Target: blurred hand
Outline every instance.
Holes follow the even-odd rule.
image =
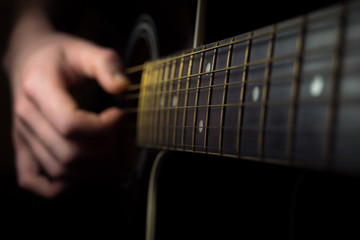
[[[122,72],[119,58],[113,50],[100,47],[90,42],[68,35],[49,31],[36,37],[32,37],[28,45],[22,48],[13,48],[8,55],[9,62],[8,69],[12,88],[14,109],[13,118],[13,136],[16,153],[16,165],[19,185],[45,197],[54,197],[64,190],[74,177],[81,175],[83,170],[89,169],[92,164],[96,171],[100,171],[100,167],[96,167],[105,157],[116,157],[115,136],[115,130],[122,116],[121,110],[114,107],[109,108],[98,114],[79,109],[78,105],[69,93],[70,89],[81,86],[89,78],[97,80],[104,90],[111,94],[119,94],[125,89],[128,82]]]

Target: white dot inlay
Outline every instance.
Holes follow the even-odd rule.
[[[172,102],[172,107],[176,107],[177,106],[177,102],[178,100],[176,94],[174,97],[173,95]]]
[[[207,63],[205,70],[205,72],[210,72],[211,70],[211,63],[209,63],[211,62]]]
[[[258,101],[258,100],[260,96],[260,90],[258,86],[255,86],[252,91],[252,99],[254,102]]]
[[[324,89],[324,80],[322,76],[320,75],[315,75],[312,80],[310,84],[310,93],[312,97],[319,97],[322,93]]]
[[[199,132],[202,133],[203,131],[204,124],[203,120],[200,120],[199,123]]]

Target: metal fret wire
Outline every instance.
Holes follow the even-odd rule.
[[[154,110],[148,112],[148,121],[147,130],[148,134],[147,137],[147,141],[153,142],[153,135],[152,130],[153,130],[152,126],[154,121],[153,122],[154,113],[153,115]],[[152,67],[150,71],[152,73],[149,80],[156,83],[158,70],[157,67],[159,66],[157,65]],[[154,100],[156,98],[156,94],[152,94],[148,96],[148,98],[147,102],[150,107],[150,110],[152,105],[153,107],[155,103]],[[148,88],[150,92],[155,92],[153,89],[155,88],[155,84],[154,86],[150,85],[148,85]]]
[[[273,57],[268,59],[267,58],[256,61],[246,63],[234,66],[227,67],[220,69],[215,69],[208,72],[202,72],[186,76],[169,79],[165,82],[171,82],[182,79],[195,77],[212,73],[216,73],[219,72],[248,67],[259,65],[274,63],[277,61],[282,62],[280,61],[292,60],[296,59],[297,56],[295,52],[295,54],[289,54],[277,57]],[[326,47],[322,47],[324,48],[312,49],[302,53],[307,55],[307,56],[324,54],[329,52],[332,48]],[[248,82],[253,81],[263,81],[264,78],[259,78],[261,79],[257,79],[247,80]],[[271,79],[275,79],[280,77],[270,77]],[[156,85],[156,83],[152,83],[148,85]],[[196,88],[194,88],[189,88],[189,90],[192,90]],[[207,86],[202,86],[204,87],[200,87],[200,88],[209,87]],[[224,86],[222,85],[213,85],[216,86]],[[232,83],[230,84],[236,84],[236,82]],[[316,71],[322,71],[320,70],[322,69],[318,70]],[[325,71],[328,69],[324,69]],[[184,91],[186,90],[182,90],[180,91]],[[178,90],[173,90],[176,91]]]
[[[222,96],[222,104],[220,116],[220,120],[219,143],[219,153],[221,153],[223,152],[222,148],[223,142],[223,130],[225,105],[226,98],[227,94],[227,86],[229,78],[229,70],[226,70],[225,75],[224,82],[224,86]],[[229,45],[226,63],[226,67],[227,69],[230,65],[230,61],[232,54],[232,49],[234,45],[232,44],[230,45]],[[230,43],[232,43],[234,41],[235,37],[233,37]]]
[[[153,128],[155,120],[155,111],[150,111],[149,114],[149,121],[148,130],[149,134],[148,138],[151,142],[155,143],[154,140]],[[151,79],[157,81],[159,74],[159,65],[155,66],[154,65],[152,77]],[[156,94],[151,95],[149,101],[150,106],[154,106],[156,103]],[[153,88],[151,88],[151,91],[153,91]]]
[[[244,103],[244,99],[246,84],[245,86],[248,72],[248,66],[247,64],[249,60],[250,56],[250,54],[252,39],[253,32],[249,32],[250,36],[248,41],[244,58],[244,63],[242,81],[242,87],[241,89],[239,103],[242,104]],[[237,155],[240,155],[240,150],[241,136],[240,138],[242,122],[243,115],[242,117],[243,112],[243,108],[242,105],[239,109],[238,115],[237,128],[238,126],[237,137],[236,147],[237,151]]]
[[[208,137],[207,139],[208,131],[209,120],[210,108],[210,104],[212,93],[212,88],[209,88],[208,95],[206,111],[205,123],[204,126],[205,126],[204,131],[204,147],[206,153],[207,151],[207,147]],[[211,72],[215,69],[214,68],[217,56],[216,57],[218,48],[215,48],[213,52],[213,55],[211,68]],[[215,73],[210,73],[209,85],[213,85],[214,75],[214,74]],[[215,44],[217,45],[220,43],[218,42]]]
[[[291,94],[289,114],[288,120],[289,124],[288,123],[287,146],[286,155],[289,162],[293,161],[294,138],[295,126],[295,121],[296,117],[299,91],[299,84],[301,75],[302,55],[303,57],[304,48],[305,34],[305,30],[307,23],[307,18],[305,15],[302,19],[301,29],[297,39],[296,52],[296,56],[293,71],[294,77],[291,88]]]
[[[305,17],[304,18],[300,25],[301,27],[301,31],[298,37],[297,46],[296,56],[294,66],[294,79],[295,85],[292,85],[291,98],[291,107],[289,117],[292,121],[289,121],[289,132],[288,139],[292,139],[293,143],[296,111],[296,106],[304,101],[299,102],[297,98],[298,98],[298,81],[300,77],[301,71],[301,62],[303,54],[303,45],[305,34],[305,28],[307,23]],[[340,74],[341,61],[340,57],[341,51],[341,47],[337,48],[333,61],[335,65],[335,68],[332,67],[332,74],[333,78],[332,87],[331,99],[332,113],[332,117],[328,120],[334,122],[336,113],[335,104],[337,96],[338,89],[334,87],[338,84],[338,76],[336,76]],[[288,159],[292,158],[291,154],[289,150],[293,144],[289,144],[287,148],[288,149],[287,153]],[[261,160],[261,158],[253,157],[241,156],[243,159],[247,158],[255,160]],[[195,151],[194,133],[193,135],[192,152],[202,152],[200,151]],[[201,52],[202,57],[200,62],[201,62],[199,67],[201,70],[202,64],[203,53],[209,49],[206,49]],[[332,135],[334,130],[331,126],[328,130],[328,135]],[[344,25],[340,25],[340,31],[339,36],[341,37]],[[264,158],[265,161],[281,161],[274,159]],[[244,89],[246,82],[244,76],[242,83]],[[247,49],[250,47],[251,37],[248,38],[249,42]],[[199,88],[196,88],[197,94],[196,101],[198,101],[198,94]],[[339,43],[343,40],[340,38],[336,45],[340,47]],[[208,154],[221,155],[226,155],[219,153],[210,153]],[[203,106],[192,106],[196,109]],[[341,24],[342,24],[344,20],[342,14]],[[247,104],[240,102],[240,106]],[[237,157],[237,156],[229,154],[228,156]],[[244,64],[243,68],[246,69],[247,65]],[[229,84],[223,84],[224,88]],[[268,102],[267,101],[266,105],[273,104]],[[328,149],[331,143],[328,143],[327,148]],[[196,118],[196,111],[194,114],[194,118]],[[198,80],[200,78],[200,74],[196,76],[198,76]],[[225,69],[226,72],[230,69]],[[194,130],[197,127],[193,126]],[[328,155],[329,153],[327,150],[326,152]],[[189,106],[183,106],[186,108]],[[155,147],[152,144],[151,147]],[[204,106],[209,107],[210,105]],[[219,105],[222,106],[227,106],[225,105]],[[169,148],[172,149],[177,149],[175,148]],[[244,75],[246,74],[244,70]],[[292,162],[291,164],[296,164]],[[193,122],[196,124],[196,121]]]
[[[176,126],[178,112],[179,110],[179,100],[181,84],[181,80],[179,79],[177,84],[176,99],[176,105],[174,111],[174,126]],[[179,74],[179,78],[182,74],[184,62],[184,58],[181,58],[180,66],[178,76]],[[174,128],[173,131],[173,138],[172,143],[173,141],[173,146],[176,146],[176,128]],[[172,100],[173,102],[173,99]]]
[[[326,163],[326,167],[329,168],[332,166],[332,160],[331,156],[334,151],[334,143],[335,139],[333,137],[335,133],[335,129],[336,115],[338,110],[336,105],[338,101],[339,91],[339,85],[341,70],[341,63],[345,30],[344,29],[346,12],[347,10],[344,4],[342,2],[338,19],[337,33],[334,53],[332,57],[332,72],[331,83],[330,108],[327,125],[326,135],[325,150],[324,148],[325,154],[324,153]]]
[[[227,71],[235,69],[244,68],[245,65],[250,66],[273,63],[277,61],[295,60],[296,63],[298,57],[296,52],[295,54],[289,54],[277,57],[274,57],[270,59],[263,59],[258,61],[250,62],[247,64],[243,64],[224,68],[220,69],[216,69],[210,72],[204,72],[193,74],[186,76],[178,78],[173,78],[167,79],[162,83],[169,83],[175,80],[186,78],[190,78],[211,73],[215,73],[223,71]],[[328,53],[328,51],[332,49],[328,47],[321,48],[313,49],[303,52],[303,55],[311,56],[311,55]],[[360,47],[358,43],[360,39],[355,39],[348,43],[348,46],[355,50],[359,49]],[[139,96],[138,94],[134,93],[129,94],[130,93],[124,93],[124,96],[122,100],[130,100],[139,99],[134,96]],[[279,76],[270,76],[270,81],[278,80],[282,80],[286,78],[292,78],[294,75],[283,75]],[[130,85],[130,90],[128,91],[133,91],[140,88],[138,84]],[[255,81],[261,82],[265,78],[255,79],[248,80],[245,82],[257,82]],[[222,84],[218,84],[214,85],[208,86],[204,86],[198,87],[201,88],[225,86]],[[232,85],[241,84],[242,81],[227,83],[227,85]],[[194,90],[198,88],[188,88],[190,89],[180,89],[180,91]],[[327,71],[329,69],[320,69],[315,72]],[[146,86],[156,85],[156,83],[150,83]],[[309,70],[306,74],[307,75],[313,74]],[[177,90],[170,90],[165,93],[168,93],[172,91],[176,92]],[[155,93],[147,93],[150,94],[157,94]],[[355,46],[350,46],[353,44]],[[130,97],[127,97],[128,94]]]
[[[167,87],[166,83],[164,83],[164,82],[168,77],[169,73],[170,63],[166,63],[165,71],[163,79],[164,79],[163,84],[161,92],[161,98],[160,96],[161,105],[165,106],[166,89]],[[164,129],[163,128],[165,117],[164,115],[166,110],[163,108],[161,109],[160,110],[160,121],[159,125],[160,127],[159,136],[160,134],[159,144],[163,145],[164,144],[163,137],[164,133],[163,132]]]
[[[163,63],[163,61],[169,61],[176,60],[189,56],[205,52],[206,51],[210,51],[221,47],[228,46],[231,44],[234,44],[244,42],[258,38],[266,36],[270,36],[273,34],[281,33],[281,32],[295,29],[299,27],[301,27],[302,23],[296,23],[294,24],[276,29],[276,31],[273,30],[264,32],[247,37],[236,40],[232,43],[227,43],[220,45],[204,49],[190,53],[182,54],[178,56],[168,57],[168,58],[156,60],[156,63],[159,64]],[[135,66],[128,69],[127,72],[129,74],[140,70],[142,65],[138,65],[140,66]],[[316,18],[312,19],[312,22],[315,23],[318,21],[322,21],[324,19],[321,17]],[[249,33],[251,32],[243,34],[242,35],[250,34]],[[212,44],[207,44],[210,45]]]
[[[168,97],[168,103],[167,120],[167,126],[171,125],[170,124],[170,120],[171,110],[170,108],[171,104],[171,100],[172,96],[171,91]],[[166,139],[167,147],[170,147],[169,138],[169,132],[170,130],[168,126],[166,129]],[[176,62],[176,60],[174,60],[172,64],[172,66],[171,77],[173,78],[175,74]],[[170,90],[172,90],[173,86],[173,84],[170,84]]]
[[[140,112],[144,110],[145,110],[144,101],[145,96],[145,91],[146,91],[145,87],[147,76],[147,72],[146,67],[145,69],[142,73],[141,89],[140,94],[138,106],[139,106],[139,110]],[[144,143],[144,139],[143,132],[144,134],[143,128],[144,124],[143,119],[143,114],[138,114],[137,117],[138,126],[137,127],[137,137],[138,145],[140,145]]]
[[[239,81],[223,84],[215,84],[208,86],[201,86],[192,88],[184,89],[171,90],[166,92],[167,93],[175,93],[183,91],[195,90],[206,89],[204,88],[224,87],[232,85],[241,85],[242,87],[246,85],[246,83],[260,82],[264,82],[264,78],[258,78],[260,79],[247,80],[243,81]],[[269,80],[274,81],[282,81],[292,77],[297,78],[299,78],[298,73],[300,70],[299,62],[298,64],[299,59],[295,58],[294,69],[294,75],[286,75],[274,77],[270,77]],[[303,75],[312,75],[315,73],[324,72],[329,70],[325,68],[323,69],[319,69],[313,72],[309,71],[305,74],[304,72]],[[313,99],[308,101],[304,100],[300,103],[309,103],[313,102],[315,103],[321,101],[321,99]],[[144,111],[149,111],[158,110],[158,107],[154,107],[150,108],[144,109]],[[288,101],[284,101],[282,102],[277,102],[273,104],[286,104],[290,103]],[[214,106],[218,107],[220,105],[203,105],[197,107],[203,107]],[[156,93],[147,93],[149,94],[145,94],[148,96],[156,95]],[[165,107],[161,109],[174,109],[171,107]],[[346,99],[349,101],[353,101],[355,99]],[[247,103],[242,104],[237,104],[240,105],[246,105]],[[269,102],[266,104],[272,104],[274,103]],[[258,104],[256,103],[249,103],[247,104]],[[226,105],[225,103],[225,106],[234,106],[232,105]],[[189,107],[195,107],[193,106],[186,106]],[[153,84],[149,84],[150,87]],[[295,89],[299,89],[296,86]],[[290,102],[292,104],[292,99]],[[299,37],[301,38],[301,34]],[[181,106],[178,108],[182,108]],[[290,95],[293,96],[293,94]]]
[[[195,141],[196,131],[197,113],[197,108],[195,108],[194,111],[193,124],[192,141],[192,150],[195,151]],[[197,86],[195,100],[195,104],[193,105],[197,106],[198,104],[199,98],[200,76],[201,75],[198,75],[197,80]],[[204,56],[204,52],[201,53],[201,54],[199,66],[199,72],[201,72],[202,66],[203,68]],[[205,47],[206,46],[201,47],[204,49]]]
[[[268,61],[266,65],[264,76],[263,90],[262,97],[262,102],[260,116],[259,132],[258,137],[258,155],[261,159],[263,156],[264,135],[266,112],[267,104],[267,100],[271,70],[271,62]],[[268,46],[267,59],[271,59],[273,54],[275,34],[271,34]],[[277,25],[276,24],[272,27],[274,33],[276,30]]]
[[[149,126],[149,118],[146,118],[144,115],[143,118],[143,142],[148,142],[147,136],[147,132],[148,132],[147,126]],[[149,104],[148,97],[146,93],[149,92],[149,89],[145,86],[144,92],[145,90],[144,97],[144,110],[148,109],[150,107]],[[147,84],[150,80],[150,65],[149,67],[146,71],[146,76],[145,83]]]
[[[145,116],[144,117],[144,129],[143,127],[144,135],[144,141],[147,142],[149,141],[148,136],[148,130],[149,132],[148,126],[150,125],[149,118]],[[144,101],[145,109],[149,109],[151,107],[149,103],[149,96],[146,96],[145,94],[145,99]],[[150,65],[149,68],[147,72],[147,77],[146,82],[149,83],[151,78],[151,76],[150,74],[154,74],[151,71]],[[149,88],[145,86],[146,90],[146,92],[150,92]]]
[[[190,81],[190,77],[188,77],[186,81],[186,90],[185,95],[184,106],[187,106],[188,102],[189,88]],[[191,73],[192,66],[193,62],[194,55],[191,55],[189,61],[188,68],[187,70],[189,76]],[[181,129],[183,130],[182,131],[181,144],[183,147],[184,150],[185,148],[185,127]],[[182,126],[185,126],[186,123],[187,112],[185,108],[184,107]]]
[[[155,105],[158,106],[160,105],[161,97],[161,89],[163,85],[161,84],[161,80],[163,79],[166,62],[160,67],[159,72],[159,73],[156,80],[158,83],[155,92],[157,92],[156,96],[155,97]],[[160,111],[161,109],[156,110],[158,111],[154,111],[154,115],[153,134],[153,141],[155,144],[159,144],[159,133],[159,124]]]

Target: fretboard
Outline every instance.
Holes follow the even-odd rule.
[[[146,63],[142,77],[137,128],[138,146],[162,149],[195,152],[292,165],[328,169],[360,169],[360,6],[359,1],[338,5],[217,42],[164,59]]]

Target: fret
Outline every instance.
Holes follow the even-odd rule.
[[[354,1],[347,6],[346,10],[347,14],[346,21],[347,25],[344,28],[344,34],[342,54],[342,59],[340,71],[341,80],[339,86],[338,106],[336,124],[337,128],[335,130],[336,140],[334,148],[334,168],[344,171],[358,172],[360,168],[359,160],[360,150],[359,146],[360,118],[359,104],[360,96],[360,74],[359,70],[360,62],[360,50],[359,46],[360,32],[360,7],[359,2]],[[354,102],[346,100],[350,98],[355,100]]]
[[[181,142],[181,131],[182,133],[181,126],[182,128],[181,123],[183,111],[184,103],[184,91],[181,91],[181,89],[184,89],[186,85],[186,80],[182,78],[179,78],[182,76],[183,72],[185,58],[181,58],[177,77],[178,77],[177,83],[176,98],[176,105],[174,102],[173,107],[175,108],[174,121],[174,127],[173,144],[174,148],[178,149]]]
[[[189,114],[190,118],[192,115],[190,111],[188,115],[188,113],[189,109],[185,108],[187,105],[188,107],[189,95],[189,90],[188,90],[190,86],[190,78],[189,76],[186,80],[186,85],[185,90],[186,88],[185,96],[184,108],[182,124],[183,128],[182,127],[181,141],[181,145],[184,150],[185,148],[185,133],[188,125],[186,125],[187,121],[187,117]],[[189,75],[191,75],[194,57],[194,55],[191,55],[189,61],[189,63],[187,67],[184,67],[184,71],[183,75],[191,76]]]
[[[161,105],[160,107],[161,100],[162,88],[164,84],[163,81],[164,76],[165,64],[161,64],[157,70],[158,72],[155,83],[155,90],[154,88],[155,93],[154,100],[156,108],[154,110],[154,119],[153,138],[153,144],[159,145],[160,143],[159,138],[160,140],[160,127],[161,129],[160,121]]]
[[[250,38],[248,42],[247,41],[247,45],[244,57],[244,66],[242,74],[242,87],[241,89],[239,102],[241,105],[244,101],[245,89],[246,86],[245,85],[247,78],[247,76],[248,68],[246,64],[249,62],[250,51],[251,47],[251,38],[253,34],[253,32],[250,32]],[[243,132],[241,131],[242,125],[243,111],[243,107],[241,106],[238,112],[237,126],[238,130],[237,139],[236,144],[237,142],[237,154],[240,155],[240,149],[241,139],[240,134]],[[246,154],[242,154],[243,156]]]
[[[224,118],[223,137],[222,152],[225,154],[232,154],[234,155],[238,153],[238,146],[237,141],[239,129],[238,120],[238,115],[240,110],[240,106],[227,106],[230,104],[239,104],[239,95],[241,92],[243,82],[243,73],[247,62],[245,61],[246,57],[246,53],[248,46],[248,42],[243,42],[234,43],[241,40],[249,38],[250,34],[242,34],[234,38],[234,42],[232,54],[230,62],[230,68],[234,66],[243,66],[238,68],[229,69],[229,76],[227,89],[225,103],[226,101],[226,105],[224,109]]]
[[[293,162],[294,151],[295,131],[295,123],[298,98],[299,90],[299,84],[301,75],[301,71],[302,59],[304,50],[305,32],[306,27],[307,23],[307,17],[305,16],[298,19],[301,23],[300,31],[297,37],[296,46],[296,55],[294,65],[294,77],[291,88],[290,99],[289,119],[287,139],[287,148],[286,152],[287,158],[289,162]]]
[[[277,25],[273,25],[272,28],[274,33],[270,38],[268,43],[267,54],[266,59],[269,59],[268,63],[267,61],[264,77],[264,82],[263,84],[264,86],[262,94],[262,104],[261,109],[260,122],[258,140],[258,156],[262,158],[263,158],[263,152],[264,138],[266,111],[267,111],[266,104],[268,97],[269,82],[271,71],[271,67],[272,65],[270,59],[271,59],[273,55],[274,41],[274,36],[276,29]]]
[[[330,83],[330,108],[328,117],[326,134],[325,151],[324,155],[326,163],[326,168],[332,168],[334,159],[333,158],[334,151],[333,149],[335,145],[335,139],[334,135],[335,133],[335,129],[336,117],[338,109],[337,105],[339,92],[339,87],[341,67],[341,61],[343,50],[343,46],[344,30],[346,10],[344,4],[341,4],[336,30],[335,46],[334,53],[332,57],[332,67]]]
[[[153,105],[152,107],[153,86],[152,83],[155,73],[154,66],[153,64],[149,70],[149,73],[147,85],[147,90],[148,92],[146,102],[147,106],[147,110],[146,115],[148,116],[146,119],[146,135],[145,140],[147,144],[151,143],[151,132],[152,126],[151,117]]]
[[[145,78],[144,89],[143,88],[144,93],[143,110],[143,117],[146,113],[147,114],[149,106],[148,103],[147,98],[148,100],[148,92],[149,94],[148,84],[150,76],[149,66],[147,66]],[[142,132],[142,140],[144,144],[147,144],[147,133],[148,119],[144,117],[143,118],[142,123],[143,127]],[[148,65],[150,65],[149,63]]]
[[[304,52],[301,69],[302,73],[300,78],[299,95],[299,100],[312,99],[324,99],[327,103],[323,103],[308,105],[299,105],[298,110],[295,129],[294,162],[316,167],[324,167],[326,164],[325,157],[326,145],[327,119],[330,113],[330,106],[328,103],[330,100],[330,84],[332,64],[331,60],[336,46],[336,27],[339,23],[339,8],[330,8],[325,11],[316,12],[308,16],[308,23],[306,27],[306,35],[304,39]],[[307,52],[320,46],[328,48],[328,52],[307,55]],[[325,41],[314,41],[319,36],[327,38]],[[312,21],[316,18],[316,22]],[[320,16],[322,20],[319,21]]]
[[[200,88],[198,92],[197,102],[197,106],[204,106],[197,108],[196,113],[196,118],[195,125],[196,123],[195,138],[195,151],[206,152],[206,148],[207,148],[206,144],[208,117],[208,111],[209,99],[211,91],[209,87],[212,83],[212,77],[213,79],[212,73],[208,73],[210,74],[205,74],[200,76],[199,83],[199,87],[207,87],[205,88]],[[205,73],[210,72],[214,69],[215,48],[204,52],[203,62],[201,68],[201,72]],[[213,46],[218,44],[217,43],[211,44],[205,46],[205,49],[215,47]]]
[[[196,137],[198,132],[198,129],[201,134],[200,128],[197,128],[197,119],[198,108],[195,108],[194,111],[193,125],[192,144],[192,150],[195,151],[197,150],[196,145],[196,141],[198,138]],[[198,75],[197,80],[197,86],[195,100],[194,106],[198,106],[199,98],[200,93],[199,95],[200,90],[199,90],[201,79],[201,75]],[[201,54],[198,72],[202,72],[201,69],[203,68],[204,58],[205,53],[203,52],[201,52]],[[205,49],[205,45],[204,47],[201,49]]]
[[[168,146],[169,140],[168,142],[169,137],[168,136],[169,132],[170,110],[169,111],[171,99],[172,82],[168,81],[172,78],[172,76],[174,69],[173,64],[174,66],[173,61],[168,61],[167,64],[168,68],[167,72],[166,77],[167,80],[164,80],[165,87],[163,108],[162,106],[162,108],[164,113],[164,117],[162,126],[163,130],[162,139],[163,137],[164,146]]]
[[[157,85],[158,87],[157,83],[159,76],[160,72],[158,64],[157,66],[155,63],[152,71],[153,73],[151,79],[151,83],[149,83],[149,87],[151,88],[151,94],[149,94],[150,99],[149,100],[150,106],[149,111],[150,109],[149,116],[149,121],[148,138],[148,142],[152,144],[156,143],[155,142],[155,136],[154,132],[156,124],[155,120],[156,112],[156,108],[153,107],[156,106],[156,100],[157,94],[156,96]]]
[[[207,115],[208,121],[206,125],[207,127],[206,135],[207,147],[207,151],[216,153],[219,152],[220,133],[222,130],[220,127],[222,110],[223,106],[222,102],[223,96],[226,71],[213,73],[210,85],[209,91],[208,100],[209,106],[207,110]],[[229,46],[218,48],[214,51],[214,62],[213,66],[214,70],[220,68],[226,68],[227,60],[228,58]],[[225,39],[227,40],[220,41],[217,45],[222,45],[231,41],[231,39]],[[218,107],[212,107],[214,106],[220,106]]]
[[[360,10],[359,3],[349,3],[339,7],[333,7],[228,39],[186,52],[180,55],[145,64],[143,73],[139,98],[138,131],[137,136],[139,145],[228,156],[261,161],[320,168],[348,169],[355,165],[359,169],[358,157],[360,153],[358,137],[360,117],[359,105],[360,99],[359,67],[360,63]]]
[[[227,86],[229,79],[229,70],[226,70],[224,78],[224,85],[222,95],[222,99],[221,104],[222,104],[220,116],[220,120],[219,127],[220,125],[219,138],[219,144],[218,146],[220,155],[221,154],[223,154],[223,138],[225,111],[225,106],[227,94]],[[233,45],[229,45],[227,52],[227,54],[225,68],[228,68],[230,65],[230,60],[232,56],[232,53]],[[230,42],[233,42],[235,38],[231,38]],[[219,49],[219,55],[221,51]],[[221,59],[221,57],[218,57],[218,59]],[[219,65],[218,63],[217,66]]]
[[[178,80],[180,81],[180,82],[178,107],[176,119],[176,142],[175,144],[176,148],[182,148],[184,147],[183,140],[184,125],[183,120],[185,116],[186,104],[185,105],[186,99],[186,91],[188,87],[188,79],[186,78],[182,78]],[[188,70],[191,56],[189,56],[182,59],[182,63],[181,70],[179,74],[179,77],[184,76],[188,76]]]
[[[243,106],[243,115],[242,132],[240,137],[245,140],[241,143],[240,150],[243,156],[261,156],[262,152],[262,140],[263,134],[262,134],[264,122],[266,104],[267,86],[270,64],[269,60],[272,54],[272,36],[267,35],[262,37],[254,39],[251,43],[251,49],[249,58],[249,62],[263,60],[264,63],[249,66],[248,68],[246,85],[244,87],[246,92],[244,101],[247,102],[258,103],[255,105],[248,105]],[[256,34],[263,32],[268,32],[271,28],[273,32],[272,26],[270,26],[253,32]]]
[[[170,82],[172,90],[171,94],[169,110],[170,117],[169,128],[169,148],[175,148],[176,132],[176,118],[177,110],[179,95],[178,95],[180,88],[180,82],[178,78],[181,63],[182,59],[178,59],[174,61],[174,71],[172,76],[170,80]]]
[[[208,144],[209,140],[208,137],[210,130],[209,131],[210,125],[211,123],[216,122],[216,116],[219,116],[219,109],[214,107],[215,108],[210,107],[212,96],[213,90],[214,89],[209,87],[208,89],[206,107],[206,113],[204,127],[204,146],[205,152],[214,152],[215,149],[211,149]],[[205,80],[206,82],[208,81],[209,86],[213,85],[214,81],[214,73],[212,73],[212,72],[215,68],[216,59],[218,50],[218,48],[217,48],[210,52],[208,52],[212,57],[211,61],[210,63],[210,57],[208,57],[209,61],[207,61],[207,56],[205,52],[205,61],[207,62],[204,70],[208,72],[211,72],[209,75],[209,80]],[[215,112],[215,114],[211,114],[211,110]],[[216,43],[217,46],[220,43]],[[200,121],[199,123],[199,129],[200,127]],[[210,68],[209,64],[211,64]]]
[[[145,102],[146,96],[146,86],[148,73],[147,68],[147,66],[146,65],[142,74],[142,78],[140,91],[139,104],[139,110],[140,114],[138,114],[138,118],[137,123],[138,121],[137,130],[137,140],[139,145],[145,144],[144,137],[145,128],[144,130],[145,125],[144,118],[145,105],[146,101]]]
[[[159,135],[159,145],[165,145],[164,136],[166,126],[164,126],[165,116],[165,106],[167,106],[167,94],[168,84],[167,82],[169,75],[170,62],[167,62],[164,64],[165,66],[163,78],[161,90],[161,95],[159,105],[160,111],[159,130],[160,128]]]
[[[154,73],[153,69],[153,65],[150,65],[148,71],[148,73],[146,85],[146,90],[145,107],[144,115],[147,116],[151,114],[151,110],[152,108],[151,103],[151,99],[152,93],[151,84],[150,84],[153,78]],[[146,144],[152,143],[150,141],[150,134],[151,124],[150,119],[152,118],[146,117],[144,123],[145,121],[144,128],[144,140]]]
[[[171,147],[170,143],[170,139],[172,139],[170,135],[170,133],[172,133],[170,124],[172,121],[172,116],[173,110],[171,109],[173,96],[172,92],[174,85],[175,84],[171,81],[167,82],[170,86],[170,90],[168,96],[168,108],[167,112],[166,135],[166,139],[167,147],[169,148]],[[171,71],[169,71],[170,75],[169,79],[173,79],[175,75],[176,61],[175,59],[172,63]]]
[[[196,105],[197,91],[198,80],[199,76],[193,76],[188,78],[188,83],[187,94],[186,101],[187,99],[186,108],[185,118],[184,131],[184,148],[187,150],[193,150],[194,143],[193,138],[193,134],[195,127],[194,123],[195,113],[195,108],[190,108]],[[198,53],[191,56],[191,63],[188,69],[189,72],[188,75],[189,76],[199,72],[200,62],[202,53]],[[198,49],[195,49],[194,52],[198,52]]]
[[[263,158],[278,159],[287,159],[287,143],[289,124],[289,118],[291,102],[291,91],[294,80],[293,74],[296,56],[296,46],[298,37],[300,33],[300,24],[299,27],[281,32],[275,34],[274,39],[273,57],[277,58],[277,57],[285,55],[290,55],[294,57],[272,62],[269,85],[265,124],[264,133],[263,154]],[[277,24],[277,28],[282,28],[289,24],[295,24],[302,21],[298,18],[288,22]],[[274,102],[281,102],[281,105],[271,104]]]
[[[174,96],[177,96],[171,101],[173,101],[172,105],[174,113],[173,126],[173,133],[172,144],[174,148],[178,148],[177,144],[178,140],[180,142],[181,140],[178,135],[182,132],[178,129],[182,127],[180,126],[179,126],[181,117],[181,115],[179,119],[178,116],[183,112],[179,109],[181,109],[183,103],[180,100],[180,91],[182,84],[182,79],[180,79],[180,78],[182,74],[184,63],[184,58],[181,58],[179,63],[176,68],[175,72],[175,76],[179,78],[173,82],[177,85],[176,90],[176,92]]]

